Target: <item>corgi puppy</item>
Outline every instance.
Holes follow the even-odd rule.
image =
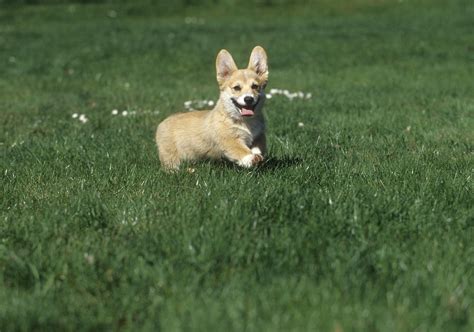
[[[262,110],[265,100],[265,89],[268,79],[267,55],[263,47],[257,46],[251,52],[249,63],[246,69],[238,69],[230,53],[223,49],[217,54],[216,65],[217,80],[220,91],[220,96],[213,110],[207,111],[197,111],[173,114],[160,123],[156,132],[156,140],[161,165],[167,170],[177,170],[183,161],[191,161],[203,159],[216,159],[225,158],[243,167],[248,168],[255,166],[263,161],[266,150],[265,125]]]

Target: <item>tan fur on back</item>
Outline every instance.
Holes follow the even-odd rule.
[[[163,121],[158,127],[156,133],[156,139],[161,165],[168,170],[177,169],[182,161],[193,161],[203,159],[216,159],[225,158],[244,167],[252,167],[263,161],[263,155],[266,151],[266,145],[264,133],[265,127],[262,109],[265,100],[264,89],[267,83],[268,73],[266,66],[266,55],[263,49],[257,46],[252,53],[248,69],[237,70],[229,53],[224,50],[220,52],[216,61],[217,77],[221,91],[219,99],[214,109],[209,111],[198,111],[174,114]],[[257,102],[253,109],[254,116],[241,116],[240,109],[252,107],[242,106],[239,102],[244,97],[252,97]],[[252,56],[258,60],[264,61],[264,67],[253,69],[252,64]],[[238,85],[239,90],[235,89]]]

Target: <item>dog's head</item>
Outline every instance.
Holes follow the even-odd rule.
[[[267,56],[265,51],[261,46],[256,46],[252,51],[247,69],[238,69],[230,53],[226,50],[222,50],[217,54],[216,65],[217,79],[225,109],[235,117],[251,117],[261,110],[265,99],[264,90],[268,80],[268,75]]]

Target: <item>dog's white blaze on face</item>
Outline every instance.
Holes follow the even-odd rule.
[[[255,104],[258,99],[252,94],[248,93],[242,95],[237,98],[236,99],[237,103],[242,106],[244,106],[246,105],[245,98],[248,97],[252,97],[254,100],[253,104]]]
[[[226,83],[225,82],[224,90],[229,92],[233,97],[234,100],[241,106],[246,106],[245,97],[251,97],[254,101],[250,106],[254,106],[257,102],[260,96],[264,90],[265,83],[261,81],[256,73],[250,70],[246,69],[247,70],[238,70],[232,74]]]

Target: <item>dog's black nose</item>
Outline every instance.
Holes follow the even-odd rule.
[[[254,98],[250,96],[246,96],[245,98],[244,96],[244,102],[248,105],[249,105],[253,104],[254,100]]]

